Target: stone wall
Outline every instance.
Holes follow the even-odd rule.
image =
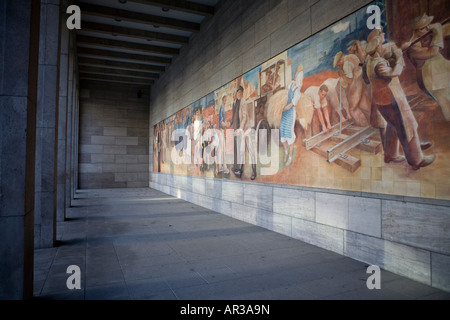
[[[98,188],[119,188],[148,186],[149,172],[148,162],[149,128],[148,120],[149,114],[148,99],[149,95],[147,90],[143,88],[110,85],[106,86],[91,84],[83,84],[83,89],[80,93],[80,131],[79,164],[79,188],[83,189]],[[138,97],[139,89],[141,95]]]
[[[448,273],[450,262],[450,239],[447,234],[450,224],[449,203],[444,201],[433,201],[424,204],[420,198],[416,198],[324,190],[274,184],[259,185],[254,183],[230,181],[199,177],[152,173],[150,187],[223,214],[291,237],[382,268],[443,290],[450,291],[450,277]]]
[[[301,187],[268,183],[260,184],[250,182],[157,173],[152,172],[153,164],[153,126],[157,123],[283,51],[369,3],[370,1],[344,1],[322,0],[318,1],[267,0],[263,1],[222,1],[218,6],[216,15],[203,23],[200,33],[195,36],[153,88],[150,103],[150,187],[221,213],[301,240],[385,269],[450,292],[450,276],[447,271],[450,265],[450,201],[364,192]]]

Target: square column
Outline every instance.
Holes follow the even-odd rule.
[[[67,176],[66,167],[67,123],[68,102],[69,68],[69,43],[70,33],[66,25],[65,19],[61,19],[60,24],[60,50],[59,73],[59,92],[58,115],[58,120],[57,155],[57,178],[56,201],[57,221],[64,221],[66,214],[66,174]],[[61,17],[64,17],[65,12],[68,5],[68,0],[62,0],[60,9],[61,13]]]
[[[36,116],[39,48],[40,12],[40,1],[18,0],[5,0],[0,7],[0,77],[0,153],[0,295],[0,299],[30,299],[33,295],[34,222],[35,164]]]
[[[35,223],[35,248],[44,248],[53,247],[56,240],[56,163],[57,137],[57,129],[59,90],[59,52],[60,10],[59,1],[43,0],[41,4],[41,15],[39,65],[38,98],[36,121],[36,150]]]
[[[70,32],[69,39],[68,73],[68,80],[67,103],[66,126],[66,148],[65,155],[66,159],[65,192],[65,207],[70,208],[73,197],[72,192],[72,169],[73,159],[72,154],[73,150],[72,146],[73,142],[73,115],[75,90],[74,89],[75,84],[74,81],[75,52],[75,36],[73,32]]]

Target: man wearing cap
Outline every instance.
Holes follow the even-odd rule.
[[[370,39],[366,48],[368,56],[366,69],[367,75],[371,85],[372,97],[372,110],[380,112],[383,117],[387,122],[385,134],[382,138],[384,153],[384,159],[385,163],[394,162],[401,162],[406,158],[399,155],[399,141],[402,146],[407,160],[414,170],[430,165],[436,158],[434,155],[424,156],[422,152],[417,130],[418,125],[407,101],[403,91],[398,77],[403,70],[404,64],[402,51],[391,44],[388,54],[383,46],[384,38],[381,30],[375,29],[369,35]]]
[[[442,26],[438,23],[431,24],[434,16],[427,16],[425,12],[422,16],[416,18],[412,25],[413,31],[413,35],[410,41],[404,44],[402,48],[407,50],[408,55],[416,69],[416,76],[419,87],[436,101],[440,107],[446,120],[450,122],[450,61],[446,60],[439,52],[444,46],[444,40],[443,42],[444,33],[448,33],[449,25]],[[433,31],[430,35],[423,38],[419,41],[412,45],[410,44],[430,31]]]

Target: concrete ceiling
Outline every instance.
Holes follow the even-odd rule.
[[[200,30],[200,26],[204,19],[211,16],[215,13],[215,7],[219,0],[193,0],[189,1],[173,0],[81,0],[76,3],[81,8],[81,30],[77,30],[76,44],[77,48],[80,80],[86,80],[107,83],[115,83],[150,86],[155,82],[171,63],[174,57],[179,54],[181,47],[187,44],[191,36]]]

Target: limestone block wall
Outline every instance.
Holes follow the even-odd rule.
[[[149,123],[148,90],[131,87],[102,86],[93,84],[82,84],[83,89],[80,93],[80,121],[79,172],[78,187],[82,189],[93,188],[129,188],[148,186],[149,173],[148,158],[149,140]],[[140,99],[137,93],[141,89]]]
[[[380,267],[450,292],[450,201],[407,196],[396,196],[387,194],[293,186],[280,184],[260,183],[153,172],[153,126],[164,119],[283,51],[371,2],[366,0],[353,1],[321,0],[299,1],[295,0],[225,1],[219,3],[215,16],[203,23],[201,30],[182,51],[152,89],[150,101],[150,142],[149,149],[150,187],[221,213],[286,235]]]
[[[448,271],[450,263],[450,239],[448,232],[450,225],[450,206],[448,201],[430,201],[426,204],[420,198],[389,196],[381,194],[334,191],[275,184],[259,184],[248,182],[239,182],[209,178],[187,176],[158,173],[151,173],[150,187],[217,212],[291,237],[382,268],[443,290],[450,291],[450,276]]]

